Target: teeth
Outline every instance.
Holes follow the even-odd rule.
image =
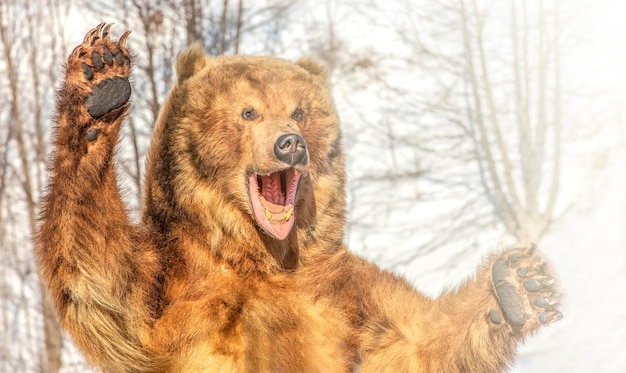
[[[270,209],[265,208],[265,213],[266,217],[269,221],[273,221],[274,220],[273,215],[269,210]]]
[[[292,217],[293,213],[293,207],[291,207],[291,208],[283,213],[282,218],[283,219],[277,219],[268,208],[265,208],[265,214],[266,218],[270,221],[286,221],[290,219]]]

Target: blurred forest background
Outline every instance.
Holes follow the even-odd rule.
[[[38,275],[32,252],[31,236],[37,225],[38,200],[45,188],[55,90],[60,86],[65,58],[88,30],[100,22],[115,22],[113,36],[132,29],[129,45],[136,55],[132,113],[127,120],[118,153],[119,173],[132,214],[140,209],[144,160],[156,117],[173,77],[173,59],[188,44],[199,40],[209,54],[264,54],[294,60],[301,56],[313,56],[327,65],[343,128],[348,168],[349,222],[345,240],[353,251],[405,276],[421,290],[432,296],[470,276],[484,255],[513,242],[538,242],[560,275],[565,294],[564,320],[526,341],[514,371],[533,372],[626,372],[626,183],[624,160],[626,155],[626,27],[622,21],[626,6],[618,0],[395,0],[301,0],[0,0],[0,252],[0,372],[86,372],[91,371],[59,329]]]

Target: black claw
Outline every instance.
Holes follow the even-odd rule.
[[[535,293],[540,291],[542,286],[541,287],[541,282],[535,279],[531,279],[524,282],[524,287],[528,292]]]
[[[104,26],[105,28],[106,23],[104,22],[102,23],[100,23],[93,31],[93,36],[91,40],[91,44],[93,45],[97,40],[101,38],[102,30]]]
[[[103,39],[107,39],[109,37],[109,33],[110,29],[113,25],[113,23],[110,23],[105,25],[102,31],[102,37]]]
[[[83,62],[82,64],[82,68],[84,75],[88,80],[92,80],[94,75],[92,69],[87,64]]]
[[[93,65],[96,70],[100,70],[103,69],[104,65],[104,62],[102,58],[98,53],[94,51],[91,56]]]
[[[552,321],[555,322],[561,320],[563,318],[563,314],[561,312],[557,311],[553,314]]]
[[[118,41],[120,48],[126,48],[127,39],[131,32],[132,31],[128,30],[121,35]]]
[[[109,66],[112,66],[113,64],[113,56],[109,49],[106,47],[104,47],[103,59],[105,63]]]

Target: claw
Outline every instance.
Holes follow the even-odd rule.
[[[106,24],[106,25],[102,31],[102,38],[106,40],[110,39],[109,38],[109,32],[111,28],[114,24],[115,23],[108,23],[110,24]]]
[[[97,40],[101,38],[102,38],[102,32],[103,28],[107,25],[104,22],[99,25],[98,24],[97,31],[97,35],[94,36],[91,42],[92,44]]]
[[[557,294],[552,294],[550,297],[551,301],[550,302],[550,306],[560,305],[560,304],[562,300],[562,295],[559,293],[555,293]]]
[[[102,30],[106,25],[106,23],[102,22],[104,23],[99,24],[96,29],[95,32],[95,36],[94,34],[90,42],[93,46],[93,43],[102,37]]]
[[[91,43],[93,42],[92,38],[94,37],[94,34],[99,34],[101,29],[106,23],[102,22],[104,23],[101,23],[97,26],[89,31],[85,36],[83,42],[84,43],[90,42]]]
[[[126,47],[126,45],[127,39],[131,32],[129,29],[128,31],[124,32],[120,38],[119,39],[118,43],[120,47],[121,48],[125,49]]]

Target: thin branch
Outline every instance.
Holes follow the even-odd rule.
[[[561,107],[561,50],[559,13],[560,4],[560,0],[555,0],[555,8],[553,16],[553,28],[556,32],[554,43],[554,74],[555,84],[553,101],[554,109],[552,122],[553,132],[553,162],[550,180],[547,205],[543,215],[542,230],[543,234],[548,228],[554,215],[554,209],[559,188],[561,153],[561,132],[562,128]]]
[[[512,213],[514,213],[521,210],[521,206],[512,175],[513,171],[513,167],[510,161],[507,148],[502,136],[497,114],[492,88],[492,84],[489,75],[489,71],[487,67],[487,61],[484,50],[484,45],[482,33],[483,24],[479,15],[476,0],[472,0],[473,12],[477,22],[476,31],[476,47],[478,52],[483,84],[488,108],[487,110],[488,118],[491,123],[494,137],[502,160],[503,170],[503,177],[510,199]]]
[[[514,211],[510,203],[508,202],[502,187],[487,137],[487,130],[483,121],[482,103],[478,89],[478,80],[474,66],[469,27],[467,19],[468,15],[465,8],[464,0],[460,0],[465,53],[470,84],[472,91],[471,95],[474,101],[475,114],[468,119],[473,123],[476,123],[479,130],[477,143],[481,145],[476,148],[476,158],[479,162],[484,161],[487,165],[486,169],[488,172],[491,185],[487,184],[487,178],[481,176],[485,191],[493,196],[495,212],[499,217],[509,232],[515,232],[518,225]],[[484,156],[480,154],[480,151],[484,152]]]

